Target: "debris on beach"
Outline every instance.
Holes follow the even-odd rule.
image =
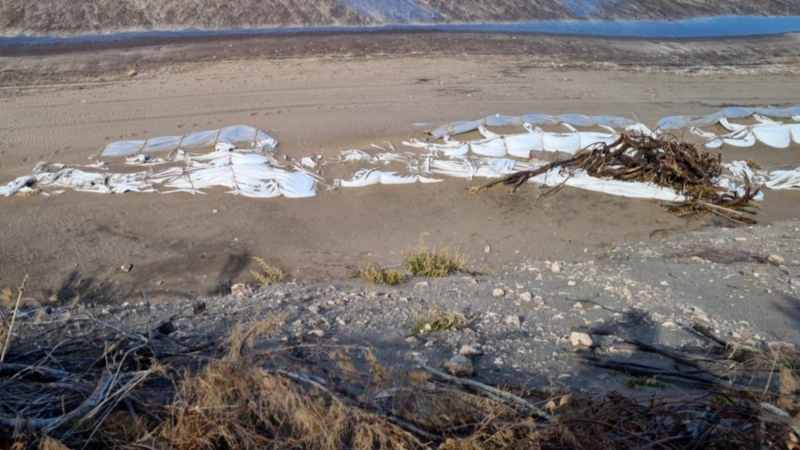
[[[300,198],[315,196],[319,188],[330,190],[385,184],[437,183],[449,178],[501,178],[528,172],[524,181],[552,187],[569,186],[613,195],[683,203],[682,213],[706,208],[728,215],[723,209],[761,199],[760,186],[772,189],[800,189],[800,168],[768,171],[738,160],[722,164],[718,159],[708,174],[680,174],[663,172],[669,163],[687,165],[692,170],[713,162],[708,158],[695,162],[700,155],[688,140],[667,159],[662,161],[663,152],[649,147],[672,143],[678,130],[690,128],[693,135],[708,147],[753,145],[757,142],[780,148],[800,142],[800,106],[781,110],[772,108],[729,108],[702,118],[679,116],[662,119],[653,130],[641,122],[614,116],[559,115],[491,116],[475,121],[453,123],[431,130],[429,140],[409,139],[403,143],[410,151],[399,151],[389,142],[370,151],[349,149],[325,159],[321,154],[295,158],[276,156],[277,139],[254,127],[239,125],[176,136],[163,136],[142,140],[111,142],[100,155],[107,160],[78,166],[41,162],[28,174],[0,187],[0,195],[40,193],[44,195],[57,194],[67,190],[104,193],[144,192],[201,194],[220,187],[233,194],[259,198],[287,197]],[[703,202],[697,203],[699,190],[681,176],[700,177],[720,198],[702,196]],[[611,162],[603,152],[588,157],[586,149],[603,149],[611,153],[624,137],[626,149]],[[520,125],[526,132],[500,135],[486,127],[506,127]],[[457,139],[455,135],[477,131],[480,139]],[[614,164],[625,166],[626,172],[611,176]],[[758,123],[740,124],[732,120],[753,119]],[[628,157],[644,163],[639,168],[633,167]],[[717,135],[713,127],[734,131]],[[562,170],[583,165],[589,170]],[[626,154],[636,146],[636,157]],[[729,195],[715,187],[727,188]]]
[[[563,161],[556,161],[535,169],[517,172],[492,181],[471,191],[477,193],[501,184],[512,186],[512,192],[532,178],[557,170],[569,177],[578,171],[595,178],[609,178],[617,181],[646,183],[670,189],[680,194],[684,200],[669,204],[669,209],[683,215],[708,212],[742,223],[755,223],[747,214],[755,214],[752,209],[760,188],[752,185],[747,175],[743,174],[743,187],[739,190],[719,185],[718,181],[723,168],[719,158],[697,149],[694,145],[674,139],[662,139],[645,135],[622,134],[611,144],[601,143],[588,147],[571,158]]]

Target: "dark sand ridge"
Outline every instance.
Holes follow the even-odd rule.
[[[298,157],[316,153],[330,156],[340,150],[421,137],[423,129],[411,125],[423,121],[431,128],[450,121],[478,118],[489,114],[562,113],[634,115],[647,124],[676,113],[704,115],[729,105],[791,106],[800,103],[800,87],[796,84],[797,36],[753,40],[669,42],[501,36],[434,35],[438,51],[427,35],[388,34],[376,37],[336,35],[330,38],[226,40],[112,49],[92,48],[69,52],[0,58],[3,85],[0,112],[0,173],[4,182],[28,172],[40,160],[83,164],[109,141],[167,135],[242,123],[265,129],[280,141],[279,152]],[[300,281],[343,275],[345,264],[399,263],[399,254],[423,234],[429,244],[458,246],[470,255],[474,269],[492,269],[526,258],[556,259],[599,258],[614,243],[648,241],[704,222],[687,222],[664,211],[658,204],[567,189],[536,202],[537,188],[527,187],[512,197],[503,189],[472,197],[466,190],[479,183],[453,180],[438,185],[384,186],[327,193],[305,200],[252,200],[215,192],[205,196],[133,194],[111,196],[71,193],[59,196],[3,199],[3,236],[1,242],[0,286],[16,286],[26,272],[32,275],[32,295],[57,294],[65,299],[79,292],[86,298],[119,301],[146,289],[154,299],[210,292],[231,282],[249,281],[253,255],[285,268]],[[799,216],[795,192],[768,192],[760,218],[764,223]],[[771,167],[798,163],[797,150],[723,149],[724,159],[751,157]],[[602,61],[623,66],[648,66],[648,71],[588,70]],[[321,55],[319,47],[335,45],[337,57]],[[140,74],[129,80],[124,75],[134,66]],[[130,274],[117,270],[123,264],[135,265]],[[719,70],[728,63],[738,70]],[[780,55],[770,58],[765,48]]]

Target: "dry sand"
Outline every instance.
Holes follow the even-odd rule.
[[[517,36],[393,34],[317,36],[110,45],[106,48],[55,48],[3,49],[0,66],[0,182],[28,173],[38,161],[87,163],[110,141],[168,135],[245,123],[265,130],[280,141],[280,152],[296,157],[312,154],[332,155],[340,150],[424,137],[422,133],[446,122],[478,118],[491,114],[572,113],[634,116],[647,124],[677,114],[705,115],[730,105],[800,105],[797,35],[755,40],[666,42]],[[594,257],[610,244],[643,242],[706,225],[708,221],[688,221],[667,213],[656,203],[566,189],[542,200],[533,186],[512,195],[503,189],[473,197],[467,189],[479,183],[453,180],[438,185],[384,186],[321,193],[317,198],[256,200],[219,193],[198,196],[145,194],[99,195],[69,192],[55,197],[1,198],[0,287],[17,285],[28,272],[32,296],[70,298],[76,294],[103,302],[125,301],[145,289],[152,298],[165,300],[212,292],[233,283],[250,281],[255,256],[286,269],[291,277],[305,282],[343,276],[346,265],[397,264],[401,252],[423,235],[429,245],[459,247],[469,255],[474,270],[494,270],[529,258],[571,260]],[[758,219],[766,223],[800,216],[796,192],[769,192]],[[723,159],[753,158],[769,168],[798,163],[798,150],[723,149]],[[139,73],[131,79],[124,75],[133,68]],[[133,263],[130,273],[118,268]]]

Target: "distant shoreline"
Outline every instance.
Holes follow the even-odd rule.
[[[774,17],[742,16],[718,16],[669,21],[636,20],[630,21],[542,21],[522,23],[446,24],[412,24],[369,26],[343,26],[256,28],[209,30],[200,29],[129,31],[68,36],[56,35],[28,35],[0,36],[0,49],[5,56],[16,47],[26,48],[85,46],[133,47],[160,44],[275,36],[284,37],[291,36],[296,37],[328,35],[390,33],[450,33],[546,35],[550,36],[637,39],[673,39],[677,40],[749,38],[800,33],[800,16]]]

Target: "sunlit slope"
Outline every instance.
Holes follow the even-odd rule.
[[[800,0],[660,0],[345,0],[36,0],[0,0],[0,33],[7,36],[21,34],[40,35],[45,34],[68,35],[127,31],[183,29],[187,28],[224,29],[300,26],[346,26],[421,23],[496,22],[526,22],[540,20],[581,19],[656,19],[663,20],[712,15],[800,15]]]

